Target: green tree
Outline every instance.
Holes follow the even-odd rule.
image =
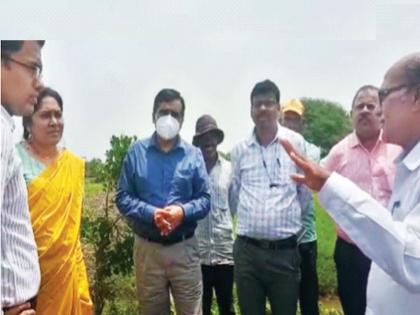
[[[118,301],[114,301],[117,295],[114,284],[115,275],[128,275],[132,273],[133,260],[132,257],[133,234],[127,225],[121,221],[121,216],[119,215],[114,201],[117,184],[121,170],[123,160],[132,142],[136,140],[136,137],[121,135],[120,137],[112,136],[110,143],[111,147],[106,153],[106,160],[98,175],[98,179],[104,190],[104,194],[103,207],[97,211],[96,215],[92,217],[85,217],[82,222],[82,236],[88,243],[93,244],[94,252],[93,298],[95,306],[95,315],[101,315],[107,301],[112,307]]]
[[[349,115],[340,104],[323,99],[303,98],[302,101],[305,106],[305,127],[303,135],[306,140],[320,147],[322,157],[327,154],[333,145],[334,145],[352,131],[351,119]]]
[[[94,158],[86,162],[86,178],[92,179],[96,182],[100,181],[100,179],[102,175],[104,164],[99,158]]]

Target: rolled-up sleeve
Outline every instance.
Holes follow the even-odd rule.
[[[241,181],[240,174],[240,166],[239,164],[237,150],[234,149],[231,153],[231,160],[232,170],[231,181],[229,189],[229,205],[232,215],[236,215],[237,211]]]
[[[332,173],[320,192],[319,197],[322,204],[332,217],[366,255],[371,259],[395,281],[411,292],[420,293],[420,202],[410,208],[402,211],[408,214],[404,221],[398,221],[393,218],[391,212],[363,191],[354,183],[336,173]]]

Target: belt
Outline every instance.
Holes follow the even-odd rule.
[[[266,240],[256,239],[245,236],[238,235],[238,238],[248,243],[263,249],[276,250],[285,249],[296,248],[297,246],[297,237],[296,235],[292,235],[291,237],[285,239],[277,240]]]
[[[168,246],[173,245],[180,242],[187,240],[194,236],[194,231],[186,234],[184,234],[175,238],[164,238],[156,240],[156,239],[149,238],[145,237],[146,240],[150,242],[158,243],[164,246]]]

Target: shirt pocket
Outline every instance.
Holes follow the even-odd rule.
[[[194,170],[191,166],[187,168],[180,168],[175,171],[172,179],[170,188],[171,194],[174,197],[187,200],[193,198],[193,184]]]
[[[391,197],[395,173],[395,167],[391,165],[384,163],[376,163],[376,168],[372,174],[379,190],[379,198],[382,200],[387,200]],[[386,206],[388,202],[383,202]]]
[[[261,177],[267,175],[264,171],[263,163],[260,157],[254,156],[245,156],[242,160],[240,166],[241,181],[246,184],[252,186],[257,186],[261,184]]]
[[[222,179],[222,176],[220,176],[217,182],[212,182],[211,188],[212,200],[212,207],[215,208],[219,209],[223,211],[227,211],[228,209],[228,190],[229,192],[228,182]]]

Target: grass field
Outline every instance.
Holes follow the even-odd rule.
[[[336,274],[334,262],[332,257],[333,255],[335,240],[335,232],[333,223],[330,218],[320,206],[316,197],[315,200],[315,208],[317,220],[318,246],[318,273],[320,285],[321,301],[321,315],[341,315],[340,306],[336,297]],[[111,279],[117,298],[113,304],[108,303],[104,310],[104,314],[109,314],[127,315],[136,314],[135,280],[133,275],[123,277],[121,276],[115,276]],[[85,189],[86,194],[85,203],[85,216],[93,216],[97,214],[103,199],[103,194],[101,185],[87,182]],[[85,244],[85,249],[86,261],[90,277],[94,271],[92,269],[92,261],[91,252],[89,244]],[[216,306],[214,309],[214,315],[218,314]],[[236,301],[235,308],[239,310]]]

